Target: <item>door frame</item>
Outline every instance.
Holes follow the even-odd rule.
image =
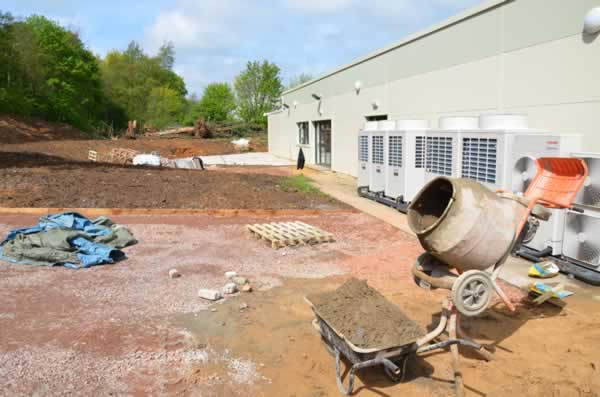
[[[333,161],[333,119],[321,119],[319,120],[313,120],[312,122],[314,130],[315,141],[315,163],[316,165],[332,169]],[[326,123],[324,122],[329,122],[330,128],[329,151],[329,164],[321,163],[321,158],[319,150],[321,146],[320,141],[320,129],[316,127],[321,123]]]

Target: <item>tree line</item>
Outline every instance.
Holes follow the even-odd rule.
[[[148,55],[138,43],[132,41],[124,51],[112,50],[103,58],[93,54],[84,44],[78,34],[45,17],[36,15],[21,19],[0,11],[0,113],[16,114],[69,123],[85,131],[110,132],[125,129],[128,120],[138,120],[138,124],[160,129],[175,125],[192,125],[199,117],[211,122],[241,121],[252,124],[266,126],[265,114],[280,106],[278,102],[284,88],[279,66],[265,60],[249,62],[231,84],[224,82],[213,83],[206,86],[201,97],[189,96],[184,80],[174,72],[175,50],[171,43],[165,43],[155,55]],[[311,76],[301,75],[289,81],[291,85],[301,84]]]

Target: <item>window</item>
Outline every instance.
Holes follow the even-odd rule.
[[[384,165],[384,136],[372,136],[372,160],[373,164]]]
[[[441,137],[435,136],[435,137],[426,137],[426,164],[427,172],[444,176],[452,176],[453,157],[452,148],[452,137]]]
[[[476,180],[483,183],[487,183],[496,184],[497,146],[497,139],[483,138],[463,138],[463,145],[462,177]]]
[[[298,140],[299,144],[304,145],[308,145],[309,143],[309,123],[307,122],[301,122],[299,123],[298,124],[298,130],[299,136]]]
[[[388,165],[394,167],[402,167],[402,149],[403,143],[402,136],[389,136],[388,147]]]

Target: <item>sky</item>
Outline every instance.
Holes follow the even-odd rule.
[[[231,82],[249,61],[267,59],[281,67],[284,83],[303,72],[316,77],[450,17],[483,1],[480,0],[144,0],[102,0],[98,1],[54,0],[3,0],[0,9],[22,18],[32,14],[44,15],[77,32],[90,50],[102,56],[114,49],[123,50],[132,39],[139,42],[147,53],[154,54],[165,41],[172,41],[176,51],[175,71],[184,78],[189,92],[201,95],[203,88],[211,82]]]

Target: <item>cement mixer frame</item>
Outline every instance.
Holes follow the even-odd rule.
[[[571,158],[541,158],[537,160],[538,171],[523,198],[500,190],[494,193],[472,180],[440,177],[432,181],[423,188],[410,206],[408,212],[409,224],[427,252],[419,257],[412,271],[418,285],[425,288],[438,288],[450,290],[448,299],[444,301],[442,314],[439,325],[421,340],[421,344],[430,343],[447,332],[450,340],[462,339],[477,344],[467,337],[460,324],[460,315],[475,316],[487,309],[494,291],[512,312],[516,309],[496,281],[502,266],[514,250],[525,230],[531,216],[547,221],[551,213],[544,208],[572,208],[575,197],[588,176],[588,168],[583,160]],[[465,393],[460,369],[458,344],[450,345],[453,362],[456,393],[459,397]],[[476,206],[474,213],[484,213],[489,216],[482,220],[455,216],[450,212],[463,210],[470,205]],[[493,353],[483,349],[474,349],[477,354],[489,362],[494,358]],[[464,228],[468,231],[458,236],[452,235],[453,228]],[[497,238],[498,247],[485,245],[488,239]],[[442,202],[444,208],[434,208],[433,204]],[[446,217],[445,226],[439,225]],[[468,225],[461,224],[466,218]],[[490,211],[496,217],[490,217]]]

